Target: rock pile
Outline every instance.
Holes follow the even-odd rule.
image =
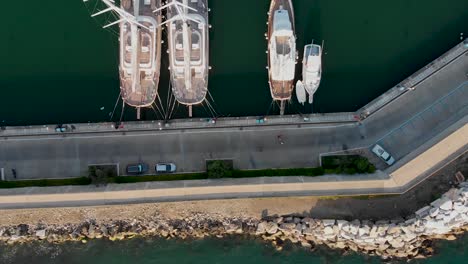
[[[258,220],[252,219],[226,219],[214,218],[210,216],[201,214],[196,214],[191,217],[184,219],[165,219],[155,216],[148,219],[117,220],[106,223],[98,223],[94,220],[90,220],[76,225],[71,224],[61,225],[45,225],[47,224],[7,226],[0,227],[0,241],[9,244],[20,243],[38,240],[44,240],[53,243],[59,243],[67,241],[81,241],[85,244],[88,239],[93,239],[106,238],[112,241],[126,239],[138,236],[158,236],[168,238],[202,238],[206,236],[214,236],[221,237],[228,234],[254,233],[258,224]]]
[[[456,189],[452,189],[440,198],[415,213],[414,217],[406,220],[402,219],[387,221],[365,221],[355,220],[350,222],[343,220],[321,220],[308,218],[290,217],[278,217],[258,224],[256,235],[262,235],[265,240],[273,240],[276,245],[278,241],[289,240],[293,242],[298,242],[304,245],[325,244],[331,248],[346,249],[363,252],[368,254],[381,256],[385,258],[392,257],[410,258],[427,256],[432,254],[430,239],[455,239],[454,235],[468,230],[468,182],[464,182]]]
[[[269,216],[261,220],[249,218],[225,218],[218,216],[202,214],[195,214],[191,217],[183,219],[163,219],[156,215],[150,218],[141,219],[119,220],[101,223],[91,220],[78,224],[58,225],[45,225],[47,224],[7,226],[0,227],[0,241],[9,244],[40,240],[56,243],[67,241],[79,241],[86,243],[88,239],[106,238],[113,241],[131,238],[135,236],[158,236],[166,238],[202,238],[208,236],[221,237],[232,234],[245,234],[259,237],[274,244],[279,250],[286,240],[310,248],[316,245],[326,245],[331,248],[356,251],[385,258],[397,257],[406,258],[418,258],[432,255],[431,239],[455,239],[454,235],[468,230],[468,182],[464,182],[456,189],[452,189],[440,198],[429,205],[417,211],[412,218],[383,221],[352,220],[354,221],[327,219],[322,220],[296,216]]]

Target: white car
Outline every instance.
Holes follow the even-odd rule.
[[[158,163],[155,167],[155,171],[158,173],[171,173],[176,171],[176,165],[173,163]]]
[[[379,145],[377,144],[372,148],[372,152],[378,156],[385,161],[388,165],[392,165],[395,161],[395,159]]]

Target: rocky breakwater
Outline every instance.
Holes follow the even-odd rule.
[[[72,224],[50,225],[43,223],[32,225],[21,224],[12,226],[0,226],[0,240],[7,244],[23,243],[31,241],[41,240],[53,243],[59,243],[67,241],[78,241],[85,243],[90,239],[108,239],[113,241],[126,239],[138,236],[152,236],[183,239],[187,238],[222,237],[229,235],[245,235],[251,237],[259,237],[264,240],[269,241],[280,250],[286,241],[298,244],[307,248],[313,248],[317,245],[325,245],[333,249],[348,250],[389,258],[395,257],[404,258],[417,258],[429,256],[434,252],[431,246],[433,239],[455,239],[455,235],[468,230],[468,182],[464,182],[456,189],[452,189],[440,198],[429,205],[417,211],[414,215],[407,219],[371,221],[365,220],[355,220],[351,221],[328,219],[323,220],[300,216],[269,216],[262,219],[252,218],[232,218],[221,215],[194,213],[189,217],[181,219],[168,219],[156,214],[150,217],[113,220],[101,222],[91,219],[78,224]]]
[[[162,218],[157,215],[148,218],[140,219],[119,220],[103,222],[98,222],[92,219],[86,221],[78,224],[49,225],[42,223],[35,225],[29,225],[21,224],[14,226],[4,226],[0,227],[0,241],[9,244],[22,243],[39,240],[43,240],[52,243],[60,243],[68,241],[80,241],[85,244],[89,239],[99,239],[104,238],[113,241],[133,238],[134,236],[146,237],[153,236],[167,238],[203,238],[207,236],[211,236],[222,237],[229,234],[254,234],[258,224],[258,220],[247,218],[243,219],[231,218],[226,218],[201,214],[194,214],[193,216],[183,219],[170,219]]]
[[[440,198],[416,212],[411,218],[386,221],[367,221],[355,220],[351,221],[341,220],[321,220],[309,218],[293,217],[276,217],[258,223],[256,235],[260,235],[266,240],[271,240],[273,244],[280,248],[283,241],[289,240],[295,243],[299,243],[306,247],[311,247],[317,244],[324,244],[331,248],[356,251],[385,258],[395,257],[404,258],[419,258],[432,255],[433,251],[431,245],[433,239],[441,239],[454,240],[456,235],[468,230],[468,181],[460,185],[458,189],[452,189]]]

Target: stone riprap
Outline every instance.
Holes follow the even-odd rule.
[[[433,239],[443,239],[454,240],[456,235],[468,230],[468,182],[465,182],[447,192],[439,199],[417,211],[411,218],[405,219],[371,221],[365,220],[358,220],[348,221],[344,220],[324,219],[320,220],[301,216],[267,216],[262,219],[248,218],[228,218],[214,215],[202,214],[195,214],[189,218],[179,219],[168,219],[155,215],[150,218],[121,220],[99,223],[91,219],[79,224],[53,225],[42,223],[35,225],[20,224],[15,226],[0,226],[0,241],[11,244],[40,240],[56,243],[67,241],[80,241],[85,243],[90,239],[105,238],[114,241],[140,236],[158,236],[168,238],[201,238],[209,236],[222,237],[228,235],[244,234],[261,238],[266,241],[271,241],[279,251],[286,240],[311,249],[317,245],[325,245],[333,249],[350,250],[372,255],[377,255],[383,258],[419,258],[429,256],[434,252],[431,246]]]
[[[454,235],[468,230],[468,182],[460,184],[459,189],[452,189],[437,200],[415,212],[412,218],[383,221],[365,221],[355,220],[351,221],[341,220],[321,220],[309,218],[289,217],[277,217],[258,223],[256,235],[260,235],[266,240],[272,240],[275,245],[280,241],[289,240],[310,247],[316,244],[325,244],[331,248],[342,249],[349,249],[373,255],[378,255],[384,258],[394,257],[407,258],[424,257],[432,254],[431,239],[446,239],[451,240],[456,239]]]

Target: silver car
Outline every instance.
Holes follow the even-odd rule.
[[[372,152],[378,156],[385,161],[388,165],[392,165],[395,161],[395,159],[386,151],[379,145],[377,144],[372,148]]]
[[[176,165],[173,163],[158,163],[155,167],[155,171],[158,173],[171,173],[176,171]]]

